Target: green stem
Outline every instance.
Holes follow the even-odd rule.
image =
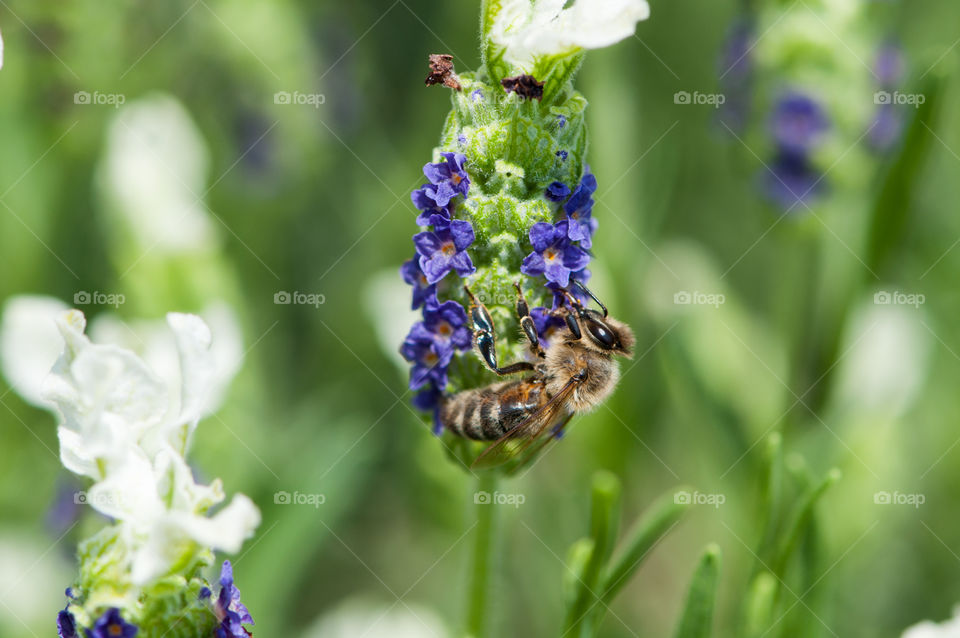
[[[497,508],[488,497],[486,504],[476,504],[477,514],[476,533],[472,561],[471,580],[467,603],[468,611],[466,635],[470,638],[482,638],[486,635],[488,622],[487,602],[490,582],[492,556],[494,551],[496,526],[495,515]],[[485,492],[491,499],[497,488],[497,477],[495,473],[487,471],[478,475],[477,492]]]

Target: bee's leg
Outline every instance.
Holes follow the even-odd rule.
[[[474,349],[487,367],[492,371],[501,376],[522,372],[535,370],[535,366],[528,362],[519,362],[503,367],[499,366],[496,353],[493,323],[489,312],[484,305],[477,300],[468,288],[463,286],[470,300],[470,317],[472,328]]]
[[[516,305],[516,309],[521,327],[530,345],[531,352],[538,358],[545,358],[545,353],[540,345],[536,328],[532,319],[529,313],[529,308],[521,289],[519,283],[515,282],[514,285],[518,295]]]

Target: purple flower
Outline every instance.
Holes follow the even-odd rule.
[[[557,129],[561,129],[565,127],[567,123],[567,120],[565,116],[559,114],[556,116],[557,120]]]
[[[442,342],[453,344],[457,349],[463,350],[470,349],[472,336],[471,332],[467,325],[467,316],[463,306],[455,301],[447,301],[441,304],[429,303],[424,307],[424,321],[420,325],[436,339]]]
[[[903,118],[896,105],[889,103],[879,104],[875,113],[873,124],[868,134],[868,143],[875,151],[884,152],[893,147],[900,138],[903,127]]]
[[[60,611],[57,616],[57,626],[59,638],[79,638],[76,627],[75,620],[72,614],[66,609]]]
[[[821,174],[812,166],[804,155],[781,153],[775,160],[771,166],[771,171],[765,177],[765,189],[768,197],[785,209],[789,210],[803,205],[813,196],[817,195],[822,191]]]
[[[420,256],[419,265],[429,284],[434,284],[441,280],[452,268],[462,277],[472,274],[476,270],[465,249],[473,243],[475,236],[471,223],[464,220],[446,220],[435,214],[431,220],[435,227],[434,231],[421,232],[413,236],[413,241]]]
[[[567,202],[564,207],[569,222],[568,231],[568,237],[573,241],[579,241],[582,247],[588,249],[592,246],[592,236],[596,229],[597,221],[590,216],[594,202],[591,195],[597,190],[597,182],[595,177],[588,168],[580,183]]]
[[[95,623],[92,630],[87,628],[85,631],[87,638],[132,638],[139,632],[137,627],[124,621],[120,614],[119,609],[114,607],[107,610]]]
[[[570,223],[566,220],[562,220],[554,225],[544,222],[538,222],[529,230],[529,238],[534,250],[524,258],[520,271],[531,276],[545,275],[548,281],[552,281],[563,287],[568,285],[571,272],[580,270],[586,266],[591,256],[581,248],[572,244],[568,236]]]
[[[552,340],[556,338],[558,332],[566,329],[566,323],[560,314],[555,313],[551,310],[544,307],[536,307],[531,310],[530,314],[542,345],[547,346]]]
[[[416,223],[420,226],[427,226],[431,225],[430,219],[434,215],[438,215],[446,219],[450,219],[450,211],[444,206],[439,206],[436,201],[436,193],[437,187],[432,184],[424,184],[418,189],[411,192],[411,199],[414,205],[422,213],[416,218]]]
[[[902,77],[905,65],[902,50],[895,42],[887,42],[878,49],[874,65],[874,71],[880,85],[887,87],[895,86],[899,82]]]
[[[810,97],[800,93],[790,93],[780,98],[773,112],[772,123],[773,134],[777,144],[787,152],[796,154],[805,153],[812,149],[829,126],[827,115],[819,103]]]
[[[560,157],[561,161],[566,161],[568,157],[568,151],[564,150],[559,150],[555,153],[557,157]]]
[[[751,108],[754,64],[752,53],[754,34],[754,24],[750,18],[738,18],[730,27],[720,60],[720,70],[719,81],[722,92],[726,94],[727,100],[717,109],[717,118],[719,122],[735,131],[742,131],[746,128],[750,115]]]
[[[560,202],[566,199],[570,196],[571,192],[570,188],[561,182],[557,181],[553,181],[546,189],[545,196],[549,201],[556,202]]]
[[[415,256],[404,263],[401,268],[401,274],[404,281],[413,287],[412,309],[414,310],[425,304],[436,301],[436,284],[430,284],[420,268],[418,256]]]
[[[453,345],[434,338],[433,334],[424,330],[422,323],[416,323],[402,344],[400,351],[402,356],[409,362],[414,364],[411,370],[409,386],[412,390],[419,389],[429,382],[433,382],[437,388],[444,388],[447,383],[447,369],[452,359],[453,351]]]
[[[439,412],[442,393],[435,384],[431,383],[413,397],[412,404],[418,409],[427,412],[432,412],[433,416],[433,426],[432,430],[434,434],[439,436],[442,432],[443,426],[439,418]]]
[[[453,197],[459,194],[466,197],[469,189],[470,181],[464,166],[466,158],[462,153],[440,153],[446,162],[429,163],[424,166],[423,171],[428,180],[437,187],[432,194],[433,199],[438,207],[445,207]]]
[[[229,560],[225,560],[222,566],[219,582],[221,586],[219,594],[213,605],[213,611],[220,623],[215,632],[216,638],[246,638],[252,635],[242,626],[246,624],[253,625],[254,621],[247,608],[240,600],[240,592],[234,583],[232,566]],[[208,600],[212,594],[211,590],[205,587],[200,592],[200,600]]]
[[[549,281],[544,285],[553,293],[553,300],[552,309],[555,310],[562,307],[567,304],[566,292],[568,293],[586,305],[590,303],[590,299],[579,287],[573,286],[563,287],[555,282]],[[579,281],[583,283],[587,283],[592,275],[591,270],[584,268],[570,274],[570,281]]]

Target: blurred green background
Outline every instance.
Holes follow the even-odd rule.
[[[748,131],[734,136],[709,105],[675,104],[676,91],[716,93],[726,29],[745,9],[733,2],[654,1],[635,38],[589,55],[576,84],[589,100],[590,162],[599,182],[593,282],[599,296],[638,333],[637,353],[612,400],[575,423],[568,436],[529,473],[500,490],[525,495],[524,505],[499,511],[503,536],[490,604],[494,635],[556,635],[562,616],[561,581],[567,547],[587,531],[590,476],[600,467],[621,476],[627,521],[676,484],[724,496],[721,507],[697,506],[655,549],[606,617],[602,636],[669,636],[700,549],[713,540],[724,550],[716,635],[732,637],[757,542],[757,485],[766,434],[782,431],[787,462],[799,478],[839,467],[845,476],[819,504],[802,575],[783,595],[790,612],[770,635],[894,636],[921,618],[945,618],[960,597],[960,458],[956,386],[960,381],[959,216],[960,135],[956,83],[960,5],[942,0],[832,4],[859,11],[843,32],[818,16],[819,2],[757,3],[756,92]],[[412,253],[415,214],[408,193],[420,183],[450,101],[443,88],[424,88],[427,53],[452,52],[459,70],[477,68],[477,3],[172,0],[165,2],[0,2],[5,63],[0,75],[0,296],[46,294],[71,304],[79,291],[124,294],[120,308],[83,305],[88,318],[107,312],[127,322],[228,303],[241,325],[243,360],[221,410],[199,427],[192,460],[201,476],[222,476],[228,493],[245,492],[263,509],[259,532],[234,559],[237,582],[263,636],[366,635],[431,635],[425,625],[459,632],[465,611],[475,487],[410,408],[405,369],[394,350],[412,321],[397,269]],[[76,487],[58,461],[55,418],[24,401],[4,380],[0,400],[0,636],[51,636],[63,589],[74,578],[74,544],[101,522],[51,519],[52,505]],[[770,153],[766,112],[783,78],[816,83],[835,120],[821,164],[829,188],[823,197],[786,215],[764,201],[759,187]],[[900,40],[908,64],[902,90],[928,96],[923,109],[905,108],[906,141],[885,155],[870,154],[860,142],[873,108],[869,52],[891,35]],[[160,131],[150,144],[169,150],[170,176],[123,145],[123,112],[158,102],[194,122],[184,140]],[[274,504],[277,491],[324,494],[321,507]],[[275,304],[279,291],[321,294],[322,305]],[[875,502],[883,492],[924,495],[919,507]],[[785,25],[795,25],[814,44],[783,51]],[[923,295],[923,304],[874,303],[878,292]],[[167,215],[165,191],[136,191],[141,181],[184,191]],[[717,305],[674,303],[683,291],[723,296]],[[313,104],[278,103],[277,92],[316,97]]]

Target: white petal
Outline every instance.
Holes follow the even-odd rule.
[[[127,350],[109,345],[91,344],[83,334],[84,320],[81,312],[71,311],[63,315],[57,323],[66,344],[63,353],[44,385],[44,396],[55,403],[62,416],[62,426],[80,435],[83,444],[73,446],[75,451],[82,447],[86,456],[101,459],[120,458],[149,430],[162,422],[169,408],[168,390],[140,359]]]
[[[39,407],[53,408],[52,404],[42,398],[42,385],[65,345],[56,325],[56,320],[68,307],[53,297],[35,296],[15,296],[6,301],[0,326],[0,364],[4,375],[11,387],[27,401]]]
[[[490,37],[494,43],[505,48],[504,59],[530,72],[537,57],[567,54],[582,49],[594,49],[609,46],[633,34],[636,23],[649,17],[649,6],[645,0],[578,0],[570,7],[563,10],[564,0],[537,0],[531,4],[530,0],[504,0],[491,28]]]
[[[74,473],[96,479],[100,479],[100,473],[94,456],[87,448],[81,435],[77,432],[65,427],[61,426],[57,430],[60,447],[60,459],[65,468]]]
[[[960,638],[960,605],[954,609],[954,616],[940,624],[929,621],[925,621],[912,626],[903,633],[902,638]]]
[[[136,448],[129,448],[126,455],[111,462],[106,479],[94,484],[87,492],[89,505],[106,516],[119,520],[137,530],[148,529],[157,518],[163,515],[165,507],[158,494],[155,476],[150,461]]]
[[[236,494],[228,505],[210,518],[177,512],[171,513],[171,519],[191,538],[200,544],[230,553],[239,551],[244,541],[251,536],[262,519],[259,510],[249,498],[242,494]]]

